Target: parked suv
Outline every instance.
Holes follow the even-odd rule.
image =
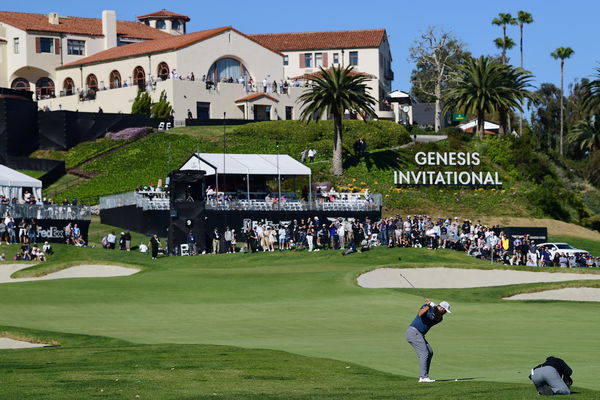
[[[567,243],[542,243],[536,245],[539,250],[542,246],[547,248],[552,258],[556,254],[554,253],[564,254],[568,256],[572,255],[576,256],[581,255],[586,255],[590,253],[586,250],[578,249],[574,248],[574,247]]]

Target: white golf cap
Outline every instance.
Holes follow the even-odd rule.
[[[440,306],[445,309],[447,313],[451,313],[450,309],[450,305],[447,301],[443,301],[439,303],[439,307]]]

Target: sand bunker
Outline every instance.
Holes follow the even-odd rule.
[[[488,270],[444,268],[422,268],[406,269],[380,268],[361,275],[358,279],[358,284],[365,288],[411,288],[409,284],[400,274],[407,278],[412,284],[418,288],[464,288],[485,287],[529,283],[570,281],[575,280],[600,280],[600,274],[584,274],[560,272],[553,273],[506,270]]]
[[[0,349],[13,349],[32,348],[50,346],[52,345],[45,344],[33,343],[2,337],[0,337]]]
[[[128,276],[136,273],[140,270],[133,268],[127,268],[118,266],[106,265],[81,265],[68,268],[41,277],[27,278],[11,279],[10,276],[15,272],[22,269],[30,267],[32,265],[14,264],[8,264],[6,265],[0,265],[0,283],[9,283],[31,281],[59,279],[72,278],[97,278],[123,276]]]
[[[505,298],[503,300],[553,300],[576,301],[600,302],[600,288],[595,288],[579,287],[577,288],[566,288],[529,293],[524,293]]]

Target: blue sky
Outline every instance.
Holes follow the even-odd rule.
[[[61,15],[100,18],[102,9],[114,9],[119,20],[135,20],[137,16],[157,11],[163,8],[189,16],[188,32],[222,26],[231,25],[246,33],[264,33],[385,28],[390,38],[395,76],[394,89],[408,90],[410,73],[413,66],[407,59],[408,49],[423,30],[430,26],[438,26],[450,31],[467,44],[467,48],[475,55],[499,53],[492,43],[494,38],[501,36],[501,29],[489,23],[500,12],[510,12],[515,16],[520,9],[533,13],[534,23],[524,28],[525,67],[536,75],[535,84],[550,82],[559,85],[559,62],[550,57],[550,53],[558,47],[567,46],[575,49],[575,54],[565,64],[565,84],[594,73],[594,67],[600,67],[600,0],[573,0],[562,2],[551,0],[530,0],[494,2],[488,1],[373,1],[303,0],[294,3],[282,0],[268,0],[212,2],[203,1],[185,2],[169,2],[149,0],[138,2],[106,0],[99,2],[56,0],[52,2],[34,0],[23,3],[5,1],[0,10],[39,13],[57,12]],[[510,27],[508,34],[518,43],[519,37],[518,26]],[[508,53],[517,66],[519,62],[518,46]]]

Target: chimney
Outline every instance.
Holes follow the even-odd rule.
[[[54,12],[52,12],[48,14],[48,22],[53,25],[59,25],[60,21],[59,22],[59,17],[58,13]]]
[[[104,37],[104,50],[109,49],[117,46],[117,29],[116,12],[113,10],[104,10],[102,13],[102,29]]]

